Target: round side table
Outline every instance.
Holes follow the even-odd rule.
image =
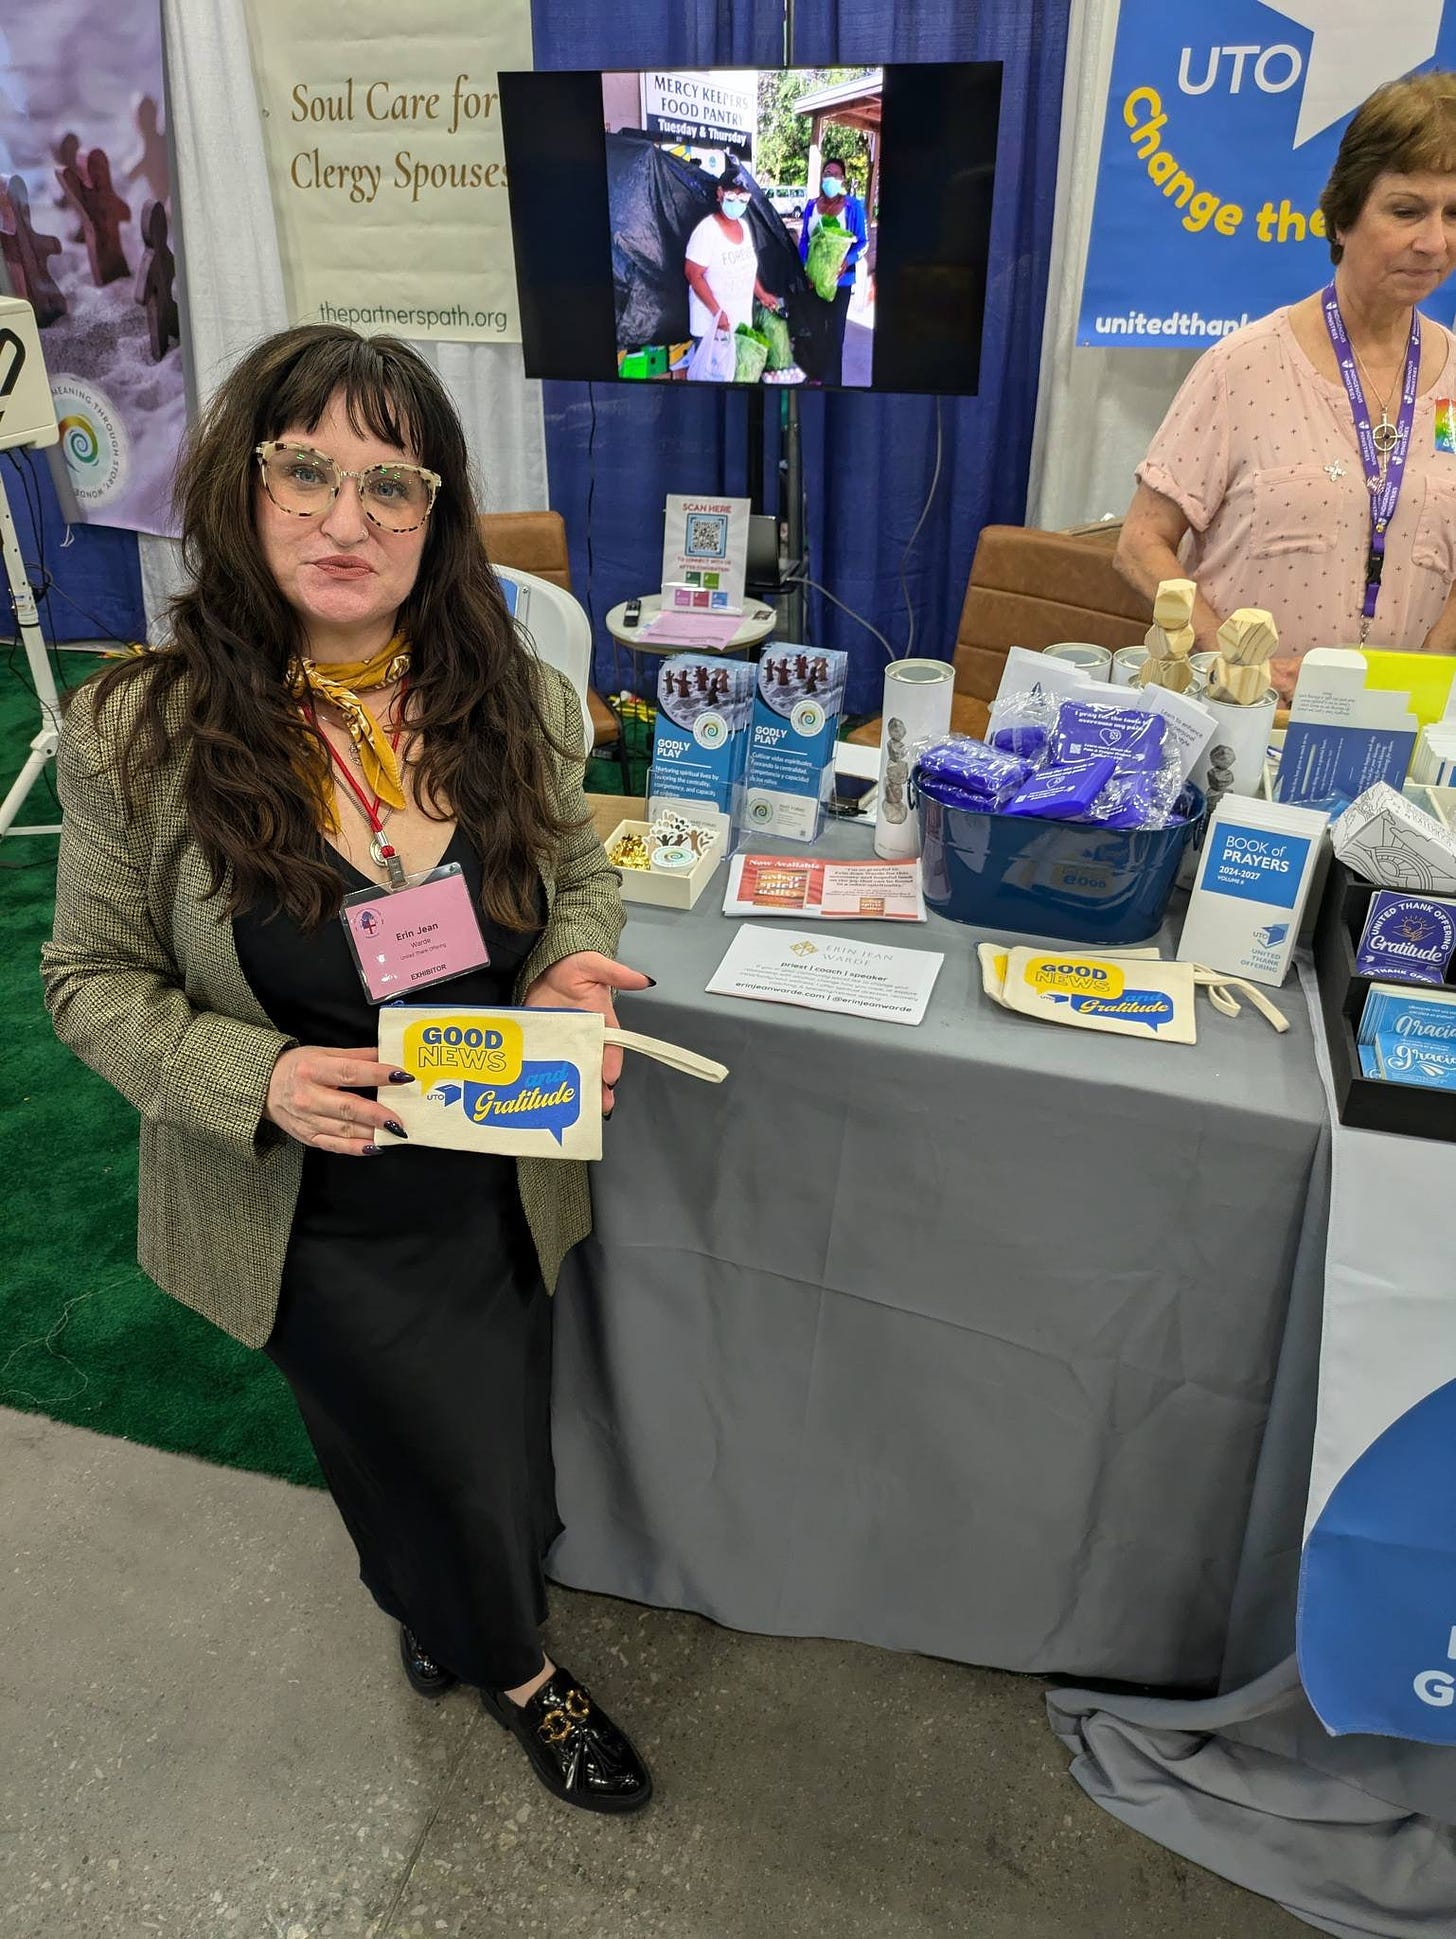
[[[730,640],[722,647],[699,647],[643,639],[641,635],[661,610],[661,594],[655,593],[641,597],[641,617],[637,627],[624,626],[623,619],[629,601],[613,606],[606,616],[605,624],[613,639],[632,651],[662,657],[678,653],[698,651],[730,657],[740,655],[749,656],[772,635],[778,616],[772,607],[759,599],[747,598],[741,624]]]

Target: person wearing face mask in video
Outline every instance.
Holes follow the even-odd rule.
[[[686,248],[685,273],[689,288],[689,327],[695,346],[717,333],[730,336],[741,326],[752,327],[754,298],[773,311],[782,310],[781,299],[764,288],[759,279],[757,249],[747,217],[749,194],[747,179],[731,164],[717,183],[717,210],[704,218],[692,232]],[[690,363],[689,376],[693,376],[695,362]]]
[[[836,159],[822,164],[819,195],[806,205],[801,223],[800,260],[807,263],[811,239],[824,220],[837,221],[854,239],[843,264],[833,301],[826,302],[811,289],[806,298],[816,323],[813,332],[814,349],[808,366],[811,383],[835,387],[842,384],[843,349],[848,312],[855,281],[856,267],[868,241],[864,203],[850,191],[845,165]]]

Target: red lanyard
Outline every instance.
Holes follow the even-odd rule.
[[[331,740],[319,724],[311,697],[307,703],[311,723],[324,741],[332,764],[338,774],[347,784],[362,808],[376,841],[378,856],[386,868],[392,889],[403,885],[403,870],[396,849],[384,837],[384,823],[379,813],[382,798],[376,793],[372,802],[339,755]],[[402,732],[402,724],[390,736],[391,753],[397,754]]]

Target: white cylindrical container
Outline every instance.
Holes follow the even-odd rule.
[[[1090,643],[1056,643],[1043,649],[1046,656],[1064,660],[1079,667],[1094,680],[1106,682],[1111,678],[1112,652],[1105,647]]]
[[[918,817],[910,804],[909,781],[916,748],[943,739],[950,730],[955,670],[948,662],[920,658],[894,661],[886,668],[883,703],[883,729],[874,846],[881,859],[911,859],[919,853]]]
[[[1209,813],[1224,794],[1256,796],[1261,790],[1265,761],[1278,696],[1271,687],[1260,702],[1247,706],[1211,699],[1204,693],[1198,701],[1217,721],[1215,732],[1192,777],[1208,798]]]
[[[1122,648],[1113,655],[1111,673],[1111,684],[1123,687],[1131,687],[1137,684],[1138,675],[1148,656],[1148,647],[1140,645]]]

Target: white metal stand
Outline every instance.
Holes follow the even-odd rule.
[[[19,634],[41,712],[41,727],[31,742],[29,755],[17,779],[0,805],[0,840],[13,835],[59,834],[60,824],[14,826],[15,819],[30,792],[56,754],[60,731],[59,699],[50,661],[40,629],[34,596],[27,577],[3,481],[0,476],[0,542]]]

